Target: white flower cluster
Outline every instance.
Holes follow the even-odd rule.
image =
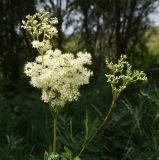
[[[52,45],[51,45],[49,40],[44,40],[41,42],[37,40],[34,40],[32,43],[32,47],[37,49],[40,55],[41,53],[41,55],[45,54],[46,51],[52,48]]]
[[[54,25],[58,23],[58,22],[57,18],[48,18],[49,13],[44,11],[41,11],[37,13],[32,16],[30,15],[26,16],[26,21],[23,20],[22,23],[22,28],[26,29],[28,32],[29,33],[30,33],[34,40],[38,40],[40,36],[41,38],[41,35],[44,40],[46,39],[50,39],[55,35],[56,35],[58,31],[57,31],[56,27],[52,26]]]
[[[67,101],[71,101],[76,100],[79,96],[79,89],[80,85],[87,84],[89,83],[89,79],[92,74],[92,72],[87,69],[84,65],[91,64],[91,58],[90,54],[86,53],[79,52],[76,59],[73,54],[65,53],[67,54],[62,54],[61,51],[56,49],[57,50],[48,50],[45,55],[36,57],[36,58],[35,62],[30,62],[25,65],[25,74],[31,78],[30,82],[33,86],[38,88],[42,90],[42,100],[47,103],[50,103],[51,106],[56,113],[60,108],[64,106]]]
[[[130,83],[138,81],[146,81],[147,79],[146,75],[143,71],[133,70],[131,65],[127,62],[127,58],[126,55],[121,55],[120,59],[119,59],[117,64],[115,64],[112,62],[110,62],[106,61],[106,64],[109,69],[111,72],[111,74],[106,74],[107,80],[111,85],[113,94],[115,97],[116,99],[119,95]]]
[[[22,28],[26,29],[32,36],[33,39],[32,44],[33,48],[36,48],[39,53],[39,55],[34,62],[28,62],[25,66],[25,71],[24,69],[25,74],[31,78],[30,83],[35,87],[41,89],[42,93],[42,100],[47,103],[49,103],[52,108],[54,112],[59,112],[60,108],[64,106],[67,101],[72,101],[77,99],[79,95],[79,89],[80,85],[89,83],[89,79],[92,74],[93,73],[86,68],[85,69],[85,65],[91,64],[91,58],[90,54],[86,53],[79,52],[76,59],[73,54],[65,53],[67,54],[62,54],[60,50],[52,50],[52,46],[50,42],[55,34],[57,33],[57,29],[53,25],[59,22],[56,18],[48,18],[48,12],[42,11],[32,16],[30,15],[26,16],[27,21],[22,21]],[[39,37],[41,40],[40,42]]]

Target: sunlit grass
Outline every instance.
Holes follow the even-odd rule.
[[[147,45],[152,53],[156,55],[157,54],[158,56],[159,52],[159,26],[154,26],[156,27],[152,27],[152,28],[148,30],[148,36],[150,36],[149,40],[148,41]]]

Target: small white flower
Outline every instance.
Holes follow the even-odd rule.
[[[53,34],[57,34],[58,32],[58,30],[54,27],[52,27],[52,29],[51,27],[49,31]]]
[[[39,48],[41,45],[42,44],[38,41],[36,40],[35,39],[32,43],[33,48]]]

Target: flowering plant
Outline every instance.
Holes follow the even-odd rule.
[[[54,18],[48,18],[48,12],[42,11],[32,16],[26,16],[27,21],[22,20],[22,28],[26,29],[29,32],[33,39],[32,46],[38,50],[39,56],[37,56],[34,62],[28,62],[25,66],[24,73],[31,78],[30,83],[35,87],[42,91],[42,95],[41,97],[43,101],[49,104],[50,109],[54,116],[53,153],[50,154],[47,159],[58,159],[59,157],[56,151],[56,131],[58,114],[64,106],[66,102],[71,102],[69,101],[77,100],[80,95],[79,90],[80,85],[89,84],[89,79],[92,74],[93,73],[84,66],[91,64],[91,56],[88,52],[83,53],[81,52],[77,53],[76,58],[73,54],[69,53],[62,54],[62,53],[59,49],[52,50],[51,40],[57,33],[57,29],[53,25],[59,22]]]
[[[103,121],[96,130],[85,139],[80,150],[78,155],[75,158],[72,153],[69,149],[65,147],[65,152],[62,154],[58,154],[56,147],[56,132],[58,115],[60,111],[65,105],[68,102],[75,100],[77,100],[80,95],[79,90],[80,85],[89,84],[89,79],[92,74],[90,70],[85,67],[85,65],[91,65],[91,56],[88,52],[83,53],[81,52],[77,53],[76,58],[73,54],[69,53],[62,54],[62,52],[57,49],[53,50],[51,43],[52,38],[57,35],[57,30],[55,26],[59,21],[55,18],[48,18],[49,12],[42,11],[32,16],[28,15],[26,18],[27,20],[21,22],[23,23],[22,28],[26,29],[32,37],[32,44],[33,48],[37,49],[39,55],[36,57],[34,62],[28,62],[25,66],[24,73],[31,78],[30,83],[35,87],[41,90],[42,94],[41,98],[44,102],[49,104],[50,109],[54,116],[54,121],[53,128],[54,126],[53,137],[53,152],[49,154],[46,151],[45,155],[44,160],[58,160],[61,158],[64,160],[81,160],[79,158],[87,146],[95,137],[105,126],[113,107],[121,92],[131,83],[138,81],[146,81],[147,77],[143,71],[133,70],[131,65],[127,62],[127,58],[125,55],[121,55],[120,59],[119,59],[117,64],[110,62],[106,61],[106,64],[111,73],[110,74],[106,74],[107,82],[110,83],[112,90],[112,102],[108,110],[106,113]]]
[[[107,74],[105,75],[107,79],[106,82],[107,82],[111,85],[112,91],[112,101],[110,106],[108,110],[105,114],[103,121],[99,126],[93,133],[93,134],[88,136],[88,137],[84,142],[80,151],[78,155],[79,156],[82,154],[86,147],[95,137],[105,126],[109,117],[110,114],[119,96],[124,89],[131,83],[138,81],[147,81],[147,79],[146,75],[143,71],[133,70],[131,65],[127,62],[127,58],[126,55],[121,55],[120,60],[119,58],[118,63],[114,64],[113,62],[108,62],[110,61],[106,60],[106,65],[109,70],[110,70],[110,74]]]

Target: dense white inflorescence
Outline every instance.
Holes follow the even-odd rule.
[[[91,58],[90,54],[86,53],[79,52],[76,59],[73,54],[65,53],[67,54],[62,54],[60,50],[56,49],[57,50],[48,50],[45,55],[36,57],[36,58],[35,62],[28,62],[25,66],[25,74],[31,78],[30,82],[33,86],[42,90],[42,100],[47,103],[50,103],[51,107],[55,110],[53,111],[58,111],[60,108],[64,106],[67,101],[71,101],[76,100],[79,96],[80,95],[79,90],[80,85],[87,84],[89,83],[89,79],[92,74],[93,73],[83,66],[87,64],[91,64]]]
[[[47,103],[49,103],[52,108],[54,112],[58,112],[65,104],[67,101],[71,101],[76,100],[79,96],[79,89],[80,85],[89,83],[89,79],[92,74],[92,72],[88,70],[85,66],[91,64],[91,57],[89,53],[85,53],[79,52],[76,58],[73,54],[67,53],[63,55],[59,49],[53,50],[52,51],[52,47],[51,43],[52,39],[58,32],[55,26],[58,22],[57,18],[49,18],[49,13],[44,11],[40,11],[32,16],[30,15],[26,16],[26,21],[22,20],[22,28],[26,29],[33,39],[32,44],[31,42],[33,48],[37,49],[39,55],[34,62],[28,62],[25,66],[24,73],[31,78],[30,84],[35,87],[41,89],[42,93],[42,100]]]

